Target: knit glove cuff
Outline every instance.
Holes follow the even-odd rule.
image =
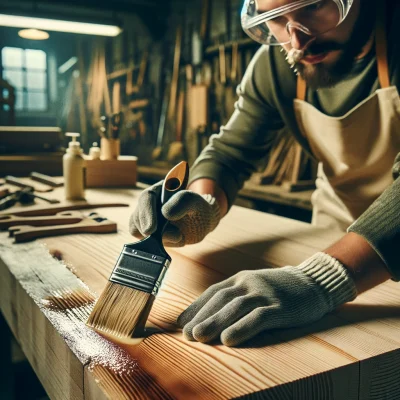
[[[356,287],[353,279],[348,271],[341,262],[326,253],[318,252],[297,267],[300,270],[321,288],[326,301],[326,303],[330,311],[347,302],[355,299],[357,295]]]
[[[210,227],[209,232],[213,231],[217,226],[219,223],[221,218],[220,213],[220,208],[218,203],[215,197],[210,194],[204,194],[200,196],[202,197],[210,204],[211,208]]]

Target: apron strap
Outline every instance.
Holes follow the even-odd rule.
[[[376,0],[377,10],[375,41],[377,64],[379,82],[382,89],[390,87],[390,78],[387,54],[387,42],[385,24],[386,26],[386,1],[381,2]],[[297,99],[305,101],[307,88],[305,80],[298,74],[297,83]]]
[[[299,75],[298,74],[297,83],[297,99],[304,101],[306,100],[307,85],[306,84],[305,80]]]
[[[377,1],[377,10],[376,33],[376,53],[378,72],[378,76],[381,88],[386,88],[390,87],[390,78],[388,62],[387,51],[386,23],[387,10],[386,1],[381,2]]]

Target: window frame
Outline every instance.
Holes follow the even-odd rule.
[[[4,70],[21,71],[23,82],[22,89],[15,87],[15,96],[17,97],[19,93],[23,93],[22,104],[22,108],[14,110],[20,115],[45,114],[51,113],[50,96],[50,91],[49,86],[50,82],[49,75],[49,56],[48,51],[34,46],[23,46],[15,44],[4,45],[0,48],[0,62],[1,76],[4,80]],[[21,49],[23,53],[22,67],[8,67],[3,64],[3,48],[14,48]],[[27,68],[26,59],[26,50],[40,50],[45,54],[46,60],[46,69],[42,70],[33,68]],[[44,72],[46,85],[45,89],[29,89],[28,84],[28,72],[40,72],[40,71]],[[44,93],[46,100],[46,108],[41,110],[30,109],[28,106],[27,93]]]

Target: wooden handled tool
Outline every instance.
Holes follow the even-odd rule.
[[[49,176],[36,172],[31,172],[30,177],[33,180],[47,185],[53,187],[59,187],[63,186],[63,178],[58,178]]]
[[[34,216],[39,216],[54,215],[60,212],[65,211],[76,210],[91,209],[107,207],[128,207],[130,204],[122,203],[88,203],[83,201],[71,204],[53,205],[39,206],[35,206],[31,208],[27,209],[23,207],[16,209],[11,212],[0,212],[0,216],[3,215]]]
[[[108,220],[103,220],[99,222],[97,220],[90,218],[86,218],[79,222],[74,224],[37,227],[21,225],[10,227],[8,231],[10,237],[14,237],[16,243],[26,242],[42,237],[54,236],[61,235],[79,233],[112,233],[117,231],[117,227],[116,223]]]
[[[142,334],[154,300],[171,261],[171,258],[164,248],[162,240],[164,230],[169,222],[161,213],[162,205],[178,192],[186,189],[189,175],[189,170],[187,162],[182,162],[169,171],[163,182],[160,195],[156,197],[157,229],[151,235],[138,242],[125,245],[119,257],[104,291],[98,300],[89,317],[87,325],[114,338],[125,339],[132,337],[133,333],[137,336]]]
[[[9,175],[5,177],[6,184],[7,183],[23,188],[30,188],[32,191],[41,192],[43,193],[53,191],[53,187],[39,183],[32,182],[29,180],[21,178],[17,178],[13,176]]]
[[[45,226],[60,225],[77,223],[81,221],[84,217],[80,212],[74,211],[68,211],[59,213],[54,216],[25,217],[10,215],[6,215],[0,216],[0,230],[4,230],[10,227],[19,225],[40,226]]]
[[[7,188],[0,187],[0,199],[1,199],[8,196],[10,193],[9,189]]]

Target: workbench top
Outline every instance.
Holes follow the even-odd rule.
[[[308,224],[234,206],[215,230],[202,243],[179,249],[168,249],[173,260],[149,318],[149,336],[141,341],[132,341],[119,347],[87,328],[84,323],[96,298],[102,291],[123,245],[135,240],[128,233],[128,220],[141,190],[87,190],[87,200],[100,201],[109,200],[130,203],[130,207],[98,209],[99,213],[118,223],[118,234],[82,234],[47,238],[24,244],[13,244],[6,232],[0,232],[0,307],[5,318],[51,399],[224,399],[228,398],[287,399],[400,399],[400,284],[390,281],[370,291],[314,324],[298,329],[275,330],[261,335],[238,348],[228,348],[216,342],[211,345],[185,341],[175,323],[177,316],[210,285],[241,270],[296,265],[317,251],[324,249],[338,238],[332,233],[314,228]],[[62,188],[46,195],[62,198]],[[49,252],[63,258],[61,262],[50,256]]]

